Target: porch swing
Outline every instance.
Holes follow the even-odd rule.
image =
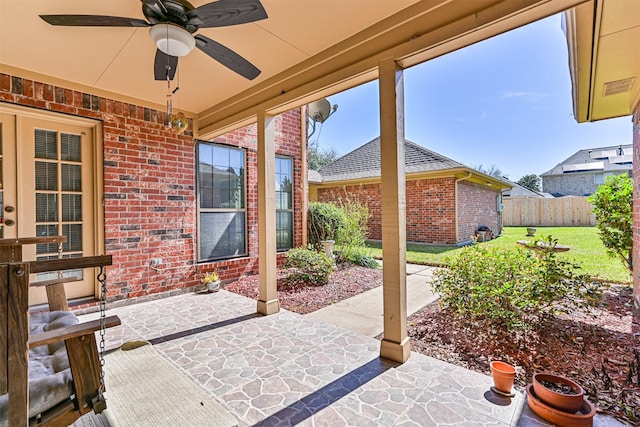
[[[106,316],[106,278],[104,267],[112,264],[111,256],[96,256],[61,259],[62,245],[66,240],[65,236],[0,239],[0,426],[67,426],[88,412],[99,413],[106,409],[103,365],[104,339],[105,329],[122,323],[117,316]],[[69,309],[63,284],[79,280],[74,277],[63,277],[63,270],[99,267],[97,279],[101,286],[100,319],[79,324],[77,318]],[[22,261],[22,244],[46,244],[57,243],[59,247],[59,259],[26,262]],[[29,287],[46,287],[49,311],[31,314],[28,301]],[[29,274],[58,272],[57,278],[29,283]],[[95,334],[100,330],[100,344],[98,349]]]

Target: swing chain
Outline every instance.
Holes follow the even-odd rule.
[[[97,397],[93,399],[93,409],[95,413],[102,413],[106,407],[106,400],[103,394],[105,390],[105,374],[104,370],[105,360],[104,361],[105,345],[106,317],[106,298],[107,290],[106,275],[104,270],[104,266],[100,266],[97,279],[101,286],[100,309],[100,336],[99,349],[100,373],[100,384]]]

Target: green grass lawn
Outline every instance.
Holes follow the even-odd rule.
[[[551,236],[558,240],[558,244],[566,245],[572,248],[567,252],[558,255],[578,263],[582,266],[584,272],[592,277],[618,283],[630,283],[630,274],[619,259],[608,256],[595,227],[537,227],[536,237]],[[463,248],[447,246],[433,246],[409,244],[407,248],[407,263],[435,265],[447,265],[449,259],[461,252]],[[516,241],[532,239],[526,236],[526,227],[505,227],[502,235],[488,242],[478,244],[493,247],[511,248],[517,246]],[[381,243],[370,243],[368,245],[371,255],[375,257],[382,257]]]

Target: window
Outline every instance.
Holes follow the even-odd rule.
[[[602,173],[598,173],[594,174],[594,184],[599,185],[600,185],[604,184],[607,177],[614,175],[614,173],[610,172],[604,172]]]
[[[277,250],[286,250],[293,247],[293,194],[292,190],[293,178],[293,163],[292,158],[276,157],[276,236]]]
[[[199,259],[202,261],[243,256],[247,254],[246,212],[245,195],[245,150],[210,143],[198,142],[198,188],[199,210]]]

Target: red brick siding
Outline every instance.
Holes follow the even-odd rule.
[[[502,223],[501,216],[497,211],[497,197],[499,193],[495,190],[477,184],[464,181],[460,181],[458,184],[459,209],[458,214],[459,242],[469,241],[479,226],[484,225],[490,228],[495,235],[501,234],[502,228]]]
[[[256,273],[258,267],[256,125],[236,131],[216,140],[247,149],[247,204],[249,253],[247,257],[211,263],[197,264],[197,227],[195,141],[191,135],[178,136],[164,127],[165,113],[136,105],[0,73],[0,100],[15,104],[64,113],[102,121],[104,134],[104,210],[105,252],[113,256],[113,266],[109,268],[109,299],[116,300],[183,288],[198,284],[201,272],[216,268],[224,281],[249,273]],[[301,220],[302,198],[300,109],[280,115],[276,120],[277,153],[294,159],[295,245],[301,245]],[[149,267],[151,258],[163,258],[162,272],[156,272]]]
[[[455,177],[441,178],[406,181],[407,219],[407,242],[419,242],[435,244],[452,245],[456,244],[455,235],[455,194],[454,189]]]
[[[501,231],[501,221],[496,209],[496,200],[497,192],[482,186],[462,181],[459,184],[459,236],[456,242],[455,221],[455,177],[411,180],[406,182],[406,230],[408,242],[448,245],[469,241],[479,225],[486,225],[498,235]],[[379,183],[372,183],[330,188],[318,188],[318,201],[325,202],[336,201],[350,194],[369,207],[371,217],[369,221],[369,239],[382,240],[381,215],[381,187]]]
[[[638,180],[640,176],[640,104],[638,104],[633,115],[633,177],[634,181],[633,206],[633,275],[634,314],[640,318],[640,184]]]
[[[453,185],[455,178],[439,178],[407,181],[406,186],[407,207],[406,211],[407,221],[407,241],[438,244],[455,244],[455,224],[454,215],[455,209]],[[368,205],[371,216],[369,222],[369,238],[375,240],[382,240],[381,215],[381,185],[376,183],[333,188],[318,189],[318,201],[335,201],[349,193],[357,197],[363,203]]]

